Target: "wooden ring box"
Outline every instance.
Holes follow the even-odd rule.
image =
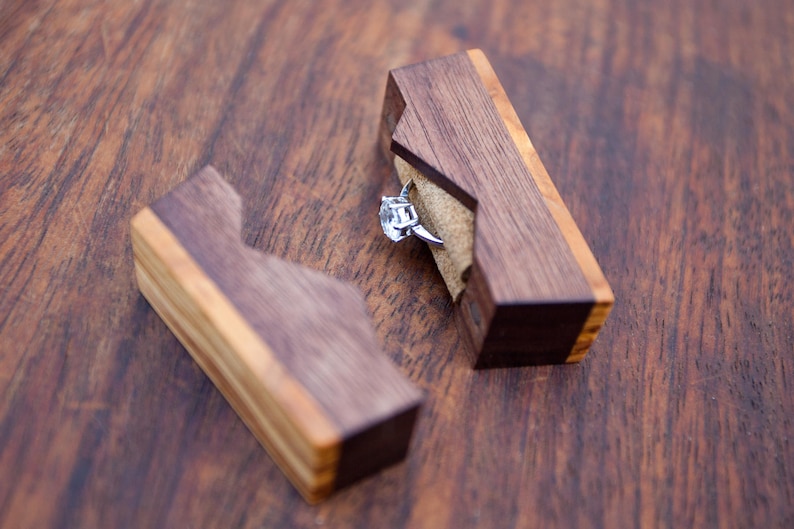
[[[445,249],[430,248],[455,302],[456,320],[474,367],[497,367],[576,362],[584,357],[611,310],[615,298],[592,252],[557,191],[485,55],[477,49],[396,69],[389,73],[382,113],[381,144],[394,162],[402,183],[413,178],[416,190],[411,195],[423,224],[435,231],[445,242]]]
[[[136,274],[140,291],[222,393],[304,498],[313,504],[332,492],[405,457],[423,395],[380,352],[362,294],[350,285],[313,270],[260,253],[244,245],[241,240],[241,199],[213,168],[207,166],[132,219],[131,233]]]

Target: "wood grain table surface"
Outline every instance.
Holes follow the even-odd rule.
[[[794,527],[794,176],[794,6],[790,1],[429,1],[178,1],[0,0],[0,528],[394,527],[428,528],[599,527]],[[128,228],[133,214],[210,162],[245,199],[242,239],[255,248],[327,273],[361,288],[385,353],[427,396],[407,460],[312,507],[305,503],[136,289]],[[376,216],[381,194],[395,194],[400,185],[377,144],[380,110],[388,69],[471,48],[484,50],[616,294],[616,306],[589,355],[581,364],[473,371],[463,353],[448,295],[426,247],[416,239],[393,244],[382,235]]]

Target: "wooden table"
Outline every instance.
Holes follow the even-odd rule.
[[[0,0],[0,526],[6,528],[85,527],[604,527],[659,526],[794,527],[794,283],[794,6],[789,2],[478,1],[363,2],[177,1]],[[217,391],[139,294],[133,276],[129,229],[131,215],[210,162],[243,194],[246,210],[242,238],[253,247],[345,279],[363,289],[383,350],[428,396],[407,460],[312,507],[304,503]],[[426,248],[416,239],[394,245],[381,234],[376,215],[380,196],[400,186],[377,145],[380,107],[388,69],[474,47],[483,48],[616,293],[616,306],[588,358],[579,365],[472,371],[463,354],[448,296]]]

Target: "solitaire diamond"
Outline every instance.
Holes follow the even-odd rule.
[[[418,217],[414,207],[405,197],[383,197],[380,208],[379,214],[381,225],[385,235],[395,242],[399,241],[410,236],[411,232],[410,228],[418,224]]]
[[[382,197],[379,214],[381,225],[385,235],[395,242],[399,241],[413,235],[430,244],[437,246],[443,246],[443,241],[431,233],[420,224],[417,212],[408,197],[413,181],[409,180],[401,191],[400,196],[394,197]]]

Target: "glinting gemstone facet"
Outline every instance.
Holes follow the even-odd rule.
[[[399,241],[411,235],[411,228],[418,224],[418,216],[412,204],[405,197],[383,197],[379,213],[380,221],[385,235],[395,242]]]
[[[429,244],[440,247],[444,245],[443,240],[431,233],[421,225],[416,210],[408,198],[412,183],[410,179],[402,189],[399,197],[389,197],[383,196],[379,213],[382,228],[385,235],[395,242],[399,241],[413,235]]]

